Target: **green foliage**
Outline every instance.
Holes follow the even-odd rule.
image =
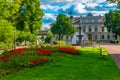
[[[60,40],[55,42],[57,43],[56,44],[60,46],[67,46],[68,44],[67,45],[66,41]]]
[[[15,17],[16,14],[19,10],[22,0],[1,0],[0,3],[1,8],[0,9],[0,17],[7,20],[12,21],[13,21],[16,16]]]
[[[50,32],[48,32],[45,39],[45,43],[50,43],[52,38],[53,38],[53,34]]]
[[[11,47],[13,45],[14,39],[14,28],[11,23],[6,20],[1,19],[0,22],[0,46],[4,47],[3,48],[3,49],[7,49]]]
[[[105,24],[106,27],[114,33],[116,34],[116,37],[118,33],[120,36],[120,10],[114,11],[115,10],[110,10],[108,14],[107,12],[105,15],[105,19],[106,19],[104,24]]]
[[[5,20],[9,22],[9,24],[14,25],[12,26],[17,27],[15,28],[21,32],[18,32],[17,30],[17,41],[21,42],[25,40],[30,41],[28,40],[34,41],[34,43],[36,42],[36,38],[38,31],[41,27],[42,23],[41,24],[42,20],[41,22],[43,14],[42,8],[41,10],[40,7],[40,1],[38,0],[0,0],[0,23],[1,21],[1,20]],[[12,32],[11,28],[10,28],[5,31],[10,30],[7,33],[8,33],[10,34],[8,35],[13,35],[10,33],[9,32],[11,31]],[[8,43],[10,42],[4,40],[4,39],[4,35],[3,38],[0,38],[1,39],[3,39],[2,41]],[[4,26],[4,29],[8,27]],[[30,35],[31,33],[32,37],[31,39]],[[6,22],[5,26],[7,24]],[[2,31],[4,31],[3,29]]]
[[[30,32],[21,31],[17,31],[17,33],[16,31],[17,37],[16,41],[22,43],[24,41],[29,41],[30,39],[30,34],[31,36]]]
[[[74,25],[72,25],[72,23],[71,19],[64,14],[59,14],[57,17],[57,19],[55,23],[54,22],[51,28],[51,31],[53,34],[57,36],[58,40],[62,40],[64,35],[67,37],[68,36],[75,33],[76,31],[76,29]]]
[[[16,27],[18,30],[22,30],[23,32],[23,30],[28,31],[32,34],[37,34],[39,29],[41,28],[42,23],[41,22],[43,14],[43,12],[40,8],[40,1],[38,0],[23,0],[21,5],[19,9],[20,9],[18,13],[18,17],[15,19],[19,20],[18,19],[20,20],[16,23]]]

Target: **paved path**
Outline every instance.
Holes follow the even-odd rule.
[[[101,47],[105,47],[109,52],[112,57],[115,61],[117,65],[119,68],[120,70],[120,45],[110,44],[105,44],[101,45]]]

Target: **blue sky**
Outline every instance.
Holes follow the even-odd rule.
[[[56,16],[61,13],[68,15],[68,14],[71,10],[73,14],[75,16],[83,16],[89,13],[92,13],[94,15],[103,15],[109,11],[109,10],[114,9],[112,10],[116,9],[116,4],[106,2],[106,0],[40,0],[41,2],[41,7],[45,14],[42,21],[43,25],[42,28],[47,28],[51,27],[49,25],[56,20]]]

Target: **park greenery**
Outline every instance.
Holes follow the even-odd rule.
[[[106,49],[101,47],[97,48],[79,48],[81,47],[72,46],[64,41],[63,42],[63,38],[65,35],[67,40],[69,38],[68,37],[76,32],[76,28],[75,27],[72,23],[71,19],[64,14],[59,14],[57,17],[56,22],[54,22],[51,26],[51,31],[47,34],[46,38],[42,37],[41,39],[45,40],[46,43],[50,43],[53,36],[57,36],[58,42],[57,40],[55,45],[51,44],[41,44],[34,47],[19,48],[13,49],[10,47],[13,47],[13,42],[16,35],[16,41],[20,43],[22,43],[24,40],[26,45],[28,41],[29,42],[34,42],[36,43],[37,34],[41,27],[42,23],[41,24],[42,17],[44,14],[42,10],[40,8],[40,4],[39,0],[1,0],[0,3],[1,6],[0,11],[0,47],[2,46],[6,50],[1,54],[0,55],[0,80],[53,80],[120,80],[120,71]],[[114,28],[108,25],[107,27],[110,29],[115,30]],[[93,43],[88,42],[84,44],[90,45]],[[117,27],[119,26],[115,26],[115,28]],[[112,19],[114,18],[109,18]]]
[[[12,47],[13,46],[14,38],[14,32],[15,30],[17,41],[17,42],[22,43],[20,42],[26,41],[30,41],[30,40],[34,42],[35,42],[37,38],[37,34],[40,29],[41,29],[42,23],[41,24],[42,17],[44,14],[41,8],[40,7],[40,1],[38,0],[1,0],[0,3],[1,6],[0,11],[0,47],[4,48],[2,49],[7,49]],[[6,46],[6,45],[10,44],[10,46]],[[5,46],[8,48],[3,47]]]
[[[105,24],[105,25],[109,30],[110,31],[111,31],[116,34],[115,37],[117,40],[117,35],[120,35],[120,22],[119,24],[120,20],[120,10],[110,10],[108,14],[107,12],[105,15],[105,18],[106,20],[104,24]]]
[[[120,1],[116,0],[106,0],[109,2],[118,4],[117,5],[117,9],[115,10],[111,10],[107,13],[105,15],[105,24],[104,22],[105,26],[110,30],[108,31],[113,31],[111,32],[115,33],[115,39],[117,39],[117,35],[120,35],[120,9],[119,11],[120,7]]]
[[[56,20],[51,26],[51,32],[54,33],[52,34],[56,36],[57,40],[63,40],[63,38],[65,35],[67,40],[68,38],[68,37],[76,32],[76,28],[72,23],[71,19],[67,16],[64,14],[59,14],[56,19]]]
[[[51,47],[32,48],[28,48],[16,49],[16,53],[13,53],[13,50],[3,53],[0,58],[1,58],[0,67],[0,80],[28,80],[26,79],[33,80],[56,80],[90,80],[120,80],[120,72],[115,63],[112,59],[110,55],[104,56],[102,56],[99,50],[99,48],[79,48],[62,46],[49,46]],[[106,49],[105,48],[101,48],[104,53],[108,53]]]
[[[53,33],[52,32],[48,32],[45,39],[45,43],[50,43],[53,37]]]

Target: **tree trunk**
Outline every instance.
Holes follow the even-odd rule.
[[[69,36],[66,36],[66,40],[68,44],[69,43],[68,38],[69,40]]]
[[[117,40],[117,33],[115,33],[115,40]]]
[[[27,44],[26,39],[25,41],[25,47]]]

